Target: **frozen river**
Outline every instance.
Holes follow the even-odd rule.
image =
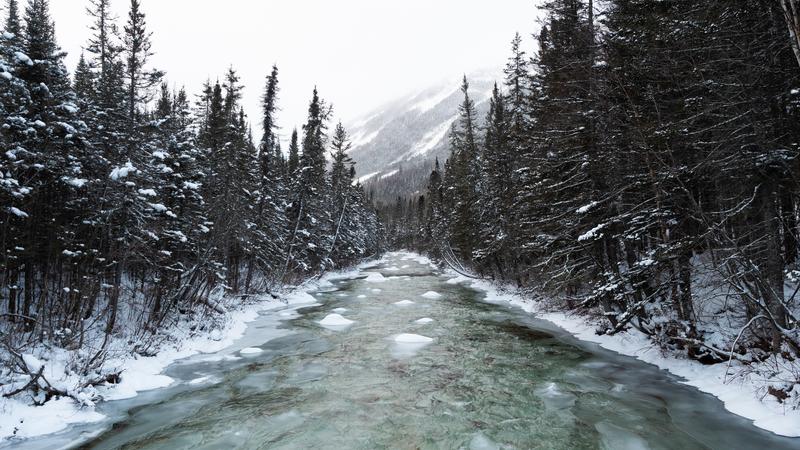
[[[386,449],[598,449],[800,449],[800,440],[776,437],[725,411],[717,399],[676,383],[673,377],[651,366],[586,344],[519,310],[482,302],[483,294],[470,288],[446,283],[447,278],[409,254],[393,254],[355,278],[335,280],[333,285],[312,293],[319,304],[266,312],[251,326],[236,347],[217,354],[195,356],[171,366],[166,373],[177,381],[169,388],[148,392],[133,399],[100,405],[112,419],[104,424],[79,426],[59,435],[24,443],[29,449],[68,446],[96,449]]]

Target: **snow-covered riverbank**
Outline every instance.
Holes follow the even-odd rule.
[[[70,369],[76,355],[61,349],[40,349],[36,355],[25,355],[29,365],[43,365],[45,378],[56,387],[70,393],[82,401],[69,398],[52,399],[41,406],[35,406],[21,398],[0,398],[0,441],[17,438],[24,439],[56,433],[76,424],[102,422],[107,417],[96,409],[97,398],[103,401],[113,401],[133,398],[141,392],[167,387],[174,383],[173,379],[163,374],[166,368],[177,361],[199,354],[212,354],[235,346],[245,333],[249,323],[255,320],[265,311],[294,306],[310,306],[317,301],[306,292],[331,285],[330,279],[350,276],[375,263],[370,261],[354,269],[330,273],[287,292],[278,299],[268,296],[258,297],[244,304],[232,298],[223,298],[222,305],[228,313],[215,318],[219,325],[203,331],[191,331],[187,325],[174,327],[165,338],[164,342],[154,356],[143,357],[134,353],[123,339],[110,345],[115,356],[105,361],[103,365],[104,372],[121,371],[120,383],[79,389],[86,380],[74,374]]]
[[[486,293],[486,301],[494,303],[508,303],[562,328],[581,340],[598,344],[603,348],[652,364],[681,378],[683,383],[719,398],[729,411],[753,421],[754,425],[779,435],[790,437],[800,437],[800,411],[778,402],[774,396],[765,394],[770,383],[779,383],[790,374],[781,372],[779,367],[772,370],[773,376],[768,379],[747,374],[765,371],[750,371],[736,360],[729,364],[705,365],[678,355],[666,353],[655,345],[648,337],[635,329],[613,336],[597,334],[595,327],[588,323],[585,317],[546,310],[543,304],[518,293],[513,287],[496,285],[488,281],[469,279],[449,269],[445,274],[450,284],[464,284]]]

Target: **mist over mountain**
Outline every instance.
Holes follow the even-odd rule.
[[[382,106],[349,124],[348,128],[351,132],[353,146],[349,153],[356,163],[358,179],[379,203],[394,202],[398,196],[405,197],[423,190],[427,177],[438,157],[442,165],[449,155],[448,140],[450,128],[457,118],[459,105],[463,98],[460,89],[461,77],[456,77],[435,84]],[[501,70],[485,70],[466,75],[470,84],[470,95],[475,102],[481,123],[488,110],[488,102],[494,82],[501,79]]]

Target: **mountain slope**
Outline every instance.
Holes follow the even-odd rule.
[[[457,118],[458,108],[463,99],[460,89],[461,79],[450,79],[390,103],[349,125],[353,144],[349,155],[356,161],[358,176],[369,192],[374,193],[376,201],[385,202],[393,201],[399,196],[408,196],[416,192],[421,192],[437,157],[443,163],[449,155],[448,138],[450,128]],[[493,84],[499,76],[497,71],[486,71],[468,75],[471,98],[475,101],[478,117],[482,121],[486,114]]]

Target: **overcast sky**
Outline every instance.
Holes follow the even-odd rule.
[[[524,34],[528,47],[533,45],[530,35],[536,30],[536,0],[199,0],[141,0],[153,37],[153,66],[166,71],[171,85],[185,85],[193,97],[205,79],[215,80],[231,65],[239,72],[245,87],[245,107],[253,122],[258,122],[258,103],[266,76],[274,62],[279,65],[281,90],[279,123],[284,136],[302,124],[313,87],[317,85],[323,98],[334,104],[336,118],[347,121],[363,115],[388,101],[446,78],[474,70],[501,67],[508,55],[509,44],[516,30]],[[72,71],[89,34],[89,19],[84,12],[89,0],[50,0],[60,46],[69,53],[67,64]],[[111,0],[122,26],[130,0]]]

